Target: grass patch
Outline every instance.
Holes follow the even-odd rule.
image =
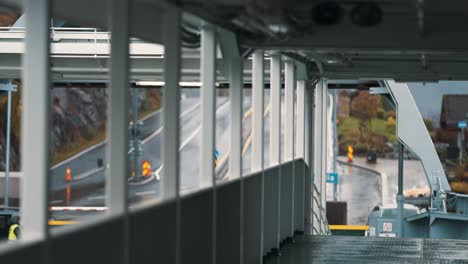
[[[57,151],[53,154],[52,161],[52,165],[54,165],[63,161],[82,151],[86,149],[102,142],[106,139],[106,132],[103,128],[101,132],[100,130],[92,139],[85,141],[84,139],[80,144],[76,144],[72,147],[61,149]]]

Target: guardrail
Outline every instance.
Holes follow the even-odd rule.
[[[103,31],[96,28],[87,28],[65,27],[51,27],[50,30],[50,37],[52,42],[71,41],[69,42],[78,41],[82,41],[98,43],[98,42],[103,43],[101,42],[109,43],[111,37],[111,33],[107,31]],[[0,27],[0,39],[24,39],[25,35],[24,36],[25,28],[23,27]]]

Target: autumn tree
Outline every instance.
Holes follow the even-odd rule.
[[[372,126],[372,119],[377,116],[378,109],[382,107],[380,96],[371,95],[366,91],[359,91],[358,95],[354,99],[352,105],[352,109],[353,115],[359,119],[360,123],[359,130],[360,128],[360,136],[361,142],[365,140],[368,147],[369,143],[369,139],[371,138]]]

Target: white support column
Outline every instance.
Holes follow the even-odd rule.
[[[270,127],[270,165],[273,166],[280,164],[281,158],[281,95],[281,56],[278,54],[271,54],[270,77],[270,102],[271,106]],[[278,206],[277,213],[276,241],[275,242],[278,249],[279,249],[280,238],[281,216],[280,203],[281,205],[281,175],[278,175],[278,182],[277,205]]]
[[[305,106],[305,114],[304,119],[305,123],[304,150],[304,158],[306,166],[305,173],[306,174],[304,188],[304,200],[305,234],[311,235],[313,231],[313,176],[314,178],[313,165],[314,138],[313,131],[314,122],[313,107],[314,97],[313,90],[311,86],[307,85],[304,90],[305,94],[305,98],[304,102]]]
[[[230,98],[231,110],[230,117],[231,121],[230,130],[230,144],[229,167],[229,174],[231,178],[237,178],[242,176],[242,107],[243,85],[243,61],[241,57],[236,58],[232,58],[230,64]]]
[[[322,144],[321,145],[322,150],[321,151],[321,177],[322,181],[321,185],[322,187],[321,192],[322,206],[325,210],[326,206],[326,180],[328,153],[328,148],[327,144],[328,140],[328,127],[330,120],[328,113],[328,98],[329,100],[328,90],[327,79],[322,78],[321,82],[322,102],[322,125],[321,140]]]
[[[179,121],[179,115],[180,109],[179,104],[180,90],[179,86],[181,57],[180,26],[181,15],[179,8],[168,8],[164,15],[164,48],[165,46],[164,74],[165,82],[163,94],[163,108],[164,106],[163,117],[164,126],[163,133],[163,161],[164,166],[161,181],[162,199],[170,199],[178,197],[179,185],[179,177],[178,173],[179,169]]]
[[[313,130],[314,132],[313,158],[314,183],[317,186],[317,190],[322,193],[322,158],[323,158],[322,153],[322,136],[323,128],[322,130],[323,121],[322,102],[323,104],[322,81],[320,80],[316,85],[314,91],[313,91],[315,96],[314,99],[314,126]]]
[[[264,165],[263,162],[263,157],[264,153],[263,148],[264,144],[263,140],[264,128],[264,120],[263,116],[264,102],[264,54],[262,50],[260,50],[253,53],[252,74],[252,106],[253,110],[252,137],[252,172],[263,170]]]
[[[278,165],[280,162],[281,152],[280,154],[281,138],[281,56],[277,54],[273,54],[271,57],[270,76],[270,102],[271,106],[270,129],[270,166]]]
[[[295,65],[293,61],[288,59],[289,60],[285,60],[285,113],[284,127],[285,129],[284,136],[284,162],[292,161],[294,158],[294,136],[295,138],[294,130],[295,132],[294,125],[294,111],[295,83]],[[291,205],[291,211],[290,220],[291,218],[290,234],[292,237],[294,230],[294,187],[295,177],[294,166],[293,166],[291,178],[292,180],[290,196],[291,200],[290,207]]]
[[[43,240],[48,238],[48,206],[49,136],[49,90],[50,84],[49,61],[50,4],[48,0],[26,0],[24,4],[24,11],[27,16],[26,25],[25,53],[23,57],[24,74],[23,79],[24,83],[22,99],[22,140],[21,144],[22,154],[22,166],[24,178],[21,182],[21,217],[23,232],[22,238],[26,240]]]
[[[127,202],[128,190],[127,192],[128,182],[128,135],[129,91],[130,86],[128,80],[129,62],[128,55],[129,51],[128,0],[112,1],[111,10],[111,33],[112,31],[110,70],[110,83],[108,109],[108,121],[107,130],[109,135],[107,153],[109,168],[106,175],[106,185],[107,205],[111,214],[116,215],[126,214],[128,210]]]
[[[252,107],[253,111],[252,128],[252,165],[251,163],[252,172],[262,171],[264,167],[264,142],[263,138],[264,132],[264,120],[263,116],[264,102],[264,50],[258,50],[253,53],[252,72]],[[259,262],[262,258],[263,244],[264,231],[263,233],[264,223],[264,184],[263,173],[262,175],[261,192],[260,196],[261,198],[260,241],[260,250],[259,255],[260,257]]]
[[[305,113],[306,110],[305,105],[306,98],[305,97],[305,80],[297,80],[297,100],[296,104],[297,114],[297,130],[296,157],[305,159]]]
[[[295,66],[293,60],[286,60],[285,63],[285,117],[284,124],[285,130],[284,135],[285,137],[284,142],[285,148],[284,153],[285,161],[289,161],[294,159],[294,136],[295,138],[294,129],[294,117],[295,119],[294,111],[295,83]]]
[[[215,97],[216,63],[216,42],[215,31],[211,25],[207,24],[203,26],[201,33],[201,66],[200,64],[202,85],[201,90],[201,142],[200,165],[200,187],[212,186],[215,183],[214,178],[214,161],[213,157],[214,153],[215,131],[215,110],[216,102]]]

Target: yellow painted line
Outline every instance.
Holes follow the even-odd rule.
[[[330,230],[356,230],[367,231],[369,228],[369,226],[365,225],[329,225]]]
[[[55,220],[51,220],[47,223],[51,226],[56,226],[69,225],[78,224],[78,222],[72,221],[65,221]]]

